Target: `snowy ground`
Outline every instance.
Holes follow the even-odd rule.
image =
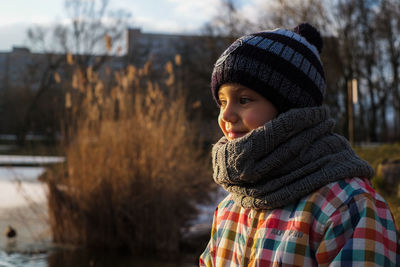
[[[17,250],[21,251],[30,250],[31,245],[37,248],[42,244],[49,243],[51,238],[48,221],[48,215],[46,195],[47,191],[46,185],[38,181],[38,177],[45,172],[45,168],[39,165],[60,162],[64,160],[62,157],[36,156],[24,156],[0,155],[0,165],[15,165],[28,164],[33,166],[38,165],[38,167],[0,167],[0,250]],[[4,233],[9,225],[17,230],[17,238],[11,242],[5,237]]]
[[[14,164],[16,165],[23,164],[40,165],[54,163],[58,163],[64,161],[64,157],[46,156],[30,156],[10,155],[0,155],[0,164],[3,165],[7,164],[10,165]]]
[[[0,167],[0,209],[8,208],[12,208],[24,206],[33,202],[36,203],[41,203],[46,201],[45,194],[45,186],[36,179],[46,170],[42,167]]]
[[[46,170],[42,167],[0,167],[0,250],[18,250],[22,251],[29,250],[31,246],[38,244],[42,244],[50,242],[50,233],[48,223],[48,216],[46,198],[46,186],[37,180],[38,176]],[[17,230],[17,239],[10,241],[5,237],[4,233],[9,225]]]
[[[190,222],[191,226],[186,229],[183,229],[183,238],[188,238],[206,234],[206,235],[210,234],[211,227],[212,225],[214,212],[216,208],[220,201],[221,201],[227,196],[227,192],[220,187],[219,187],[216,193],[212,197],[212,202],[207,205],[202,205],[198,206],[199,214],[196,219]]]

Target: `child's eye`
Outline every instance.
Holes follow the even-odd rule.
[[[220,99],[219,101],[221,106],[223,107],[226,106],[227,101],[223,99]]]
[[[239,99],[240,104],[246,104],[252,101],[250,98],[242,97]]]

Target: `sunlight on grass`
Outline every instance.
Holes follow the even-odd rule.
[[[385,199],[387,201],[392,212],[397,226],[398,231],[400,228],[400,198],[394,193],[389,193],[386,183],[383,177],[379,176],[378,169],[379,164],[386,160],[395,159],[400,159],[400,144],[386,144],[376,147],[356,147],[355,149],[358,155],[362,158],[369,162],[374,169],[376,174],[372,181],[373,186]]]
[[[66,105],[68,109],[64,125],[64,143],[66,162],[46,174],[49,192],[50,221],[55,241],[87,246],[127,248],[136,253],[155,253],[164,257],[173,257],[178,255],[181,230],[196,214],[196,205],[208,200],[208,191],[211,183],[208,160],[204,155],[196,130],[196,125],[187,118],[185,95],[177,89],[174,80],[174,66],[170,62],[165,74],[165,83],[154,83],[150,62],[140,69],[130,66],[118,72],[111,73],[106,79],[100,80],[98,74],[89,68],[85,73],[79,70],[74,70],[71,89],[66,92]]]

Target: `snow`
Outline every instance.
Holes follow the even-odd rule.
[[[38,182],[37,179],[40,175],[44,173],[45,169],[44,167],[0,167],[0,181],[17,182],[21,181],[25,181]],[[2,190],[3,191],[0,186],[0,194]]]
[[[11,168],[0,167],[0,210],[6,208],[12,208],[16,207],[27,206],[32,203],[41,203],[46,201],[46,186],[37,180],[38,176],[42,174],[46,169],[42,167],[15,167]]]
[[[38,164],[38,165],[42,164],[46,164],[63,162],[64,158],[63,157],[49,156],[29,156],[9,155],[0,155],[0,164]]]
[[[0,254],[3,250],[20,251],[30,251],[29,247],[33,244],[35,248],[40,244],[46,244],[51,242],[51,234],[48,222],[47,197],[47,186],[43,183],[39,182],[37,178],[45,171],[45,167],[0,167],[0,231],[4,232],[6,228],[10,225],[17,230],[18,236],[18,244],[12,245],[4,235],[0,235]],[[6,266],[26,266],[24,265],[13,265],[11,259],[4,258],[0,255],[0,266],[5,265],[4,261],[11,264]]]
[[[36,203],[45,202],[46,200],[46,188],[44,184],[38,183],[25,182],[17,183],[13,183],[6,181],[0,181],[0,212],[6,208],[11,208],[24,206],[28,206],[32,202]]]
[[[228,193],[220,187],[219,187],[215,193],[215,194],[211,196],[212,200],[210,204],[202,205],[197,206],[198,211],[198,215],[195,219],[190,222],[190,226],[186,229],[183,229],[183,236],[186,237],[194,234],[203,233],[209,233],[212,225],[214,212],[218,204],[226,197]]]

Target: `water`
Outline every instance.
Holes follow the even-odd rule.
[[[193,256],[177,262],[162,261],[145,258],[134,257],[114,252],[79,250],[75,250],[61,249],[63,250],[58,250],[35,254],[11,253],[0,251],[0,267],[70,267],[80,266],[85,267],[125,267],[129,266],[148,267],[193,267],[198,266],[197,262],[197,257]]]
[[[12,253],[8,253],[4,251],[0,251],[0,266],[3,267],[24,267],[28,266],[37,267],[46,267],[49,265],[47,264],[48,258],[48,254],[45,253],[41,254],[30,254]]]

